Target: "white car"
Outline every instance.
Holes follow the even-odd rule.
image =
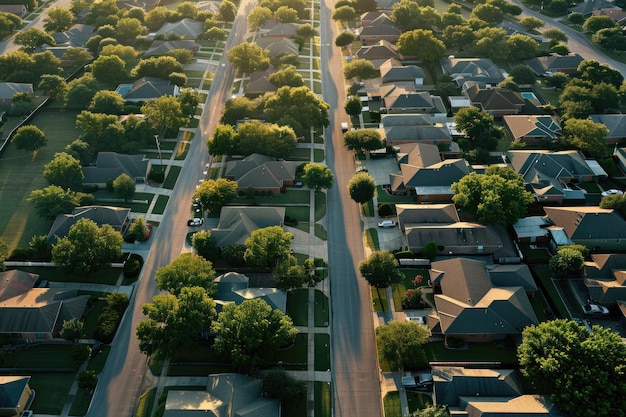
[[[623,195],[623,191],[615,189],[610,189],[602,192],[600,196],[605,197],[609,195]]]
[[[586,304],[582,306],[583,312],[587,315],[608,315],[609,313],[609,309],[601,305],[595,304]]]
[[[201,226],[204,222],[204,220],[205,219],[196,217],[187,221],[187,225],[190,226]]]
[[[391,220],[383,220],[379,222],[378,223],[378,227],[385,228],[387,228],[396,227],[397,223],[395,221]]]
[[[425,325],[425,317],[419,316],[407,316],[406,319],[408,321],[415,322],[419,324]]]

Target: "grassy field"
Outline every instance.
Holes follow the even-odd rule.
[[[387,393],[383,399],[384,413],[385,417],[402,417],[402,413],[399,394],[397,391],[393,391]]]
[[[298,289],[288,292],[286,309],[287,313],[291,318],[295,326],[306,326],[308,319],[308,310],[306,307],[308,299],[308,289]]]
[[[32,124],[40,128],[48,140],[47,146],[40,149],[35,158],[29,152],[19,151],[13,146],[9,146],[0,160],[0,201],[9,202],[13,204],[0,204],[0,236],[13,248],[18,246],[27,247],[28,243],[33,235],[42,235],[47,234],[53,222],[46,220],[37,215],[32,207],[26,200],[31,191],[43,188],[48,185],[43,176],[43,166],[53,159],[55,153],[63,151],[66,145],[78,138],[80,132],[75,126],[76,112],[68,111],[51,110],[42,112],[34,119]]]

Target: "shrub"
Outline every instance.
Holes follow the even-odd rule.
[[[124,312],[128,304],[128,298],[125,294],[115,293],[111,293],[107,298],[107,305],[98,318],[94,333],[94,337],[101,342],[105,344],[111,344],[118,326]]]
[[[14,249],[13,249],[10,255],[7,260],[14,261],[28,261],[33,259],[34,254],[32,249],[30,248],[18,247]]]
[[[114,180],[110,178],[106,180],[106,189],[109,193],[113,193],[114,191],[114,184],[113,186]]]
[[[160,167],[159,169],[155,169],[153,168],[150,173],[149,176],[149,180],[159,183],[163,183],[165,176],[164,172]]]
[[[221,254],[222,258],[230,264],[236,266],[241,266],[245,264],[244,256],[246,249],[244,245],[232,244],[222,248]]]
[[[422,292],[420,288],[412,289],[407,290],[406,294],[401,301],[402,307],[404,309],[419,309],[424,307],[424,303],[422,297]]]
[[[414,258],[414,253],[410,250],[402,250],[394,253],[394,255],[396,258],[397,259],[410,259]]]
[[[393,209],[390,204],[384,203],[385,204],[381,204],[378,209],[378,213],[380,217],[384,217],[389,216],[393,214]]]
[[[140,271],[141,271],[141,264],[135,259],[128,259],[124,264],[123,270],[124,274],[125,277],[130,278],[134,278],[138,276]]]

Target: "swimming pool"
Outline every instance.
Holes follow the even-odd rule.
[[[521,92],[521,94],[524,99],[533,100],[538,100],[534,93],[532,92]]]

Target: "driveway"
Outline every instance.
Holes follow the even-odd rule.
[[[374,179],[377,185],[381,185],[390,184],[389,174],[401,172],[400,171],[398,163],[395,157],[389,157],[385,158],[378,158],[361,161],[361,166],[367,169],[369,173]]]

